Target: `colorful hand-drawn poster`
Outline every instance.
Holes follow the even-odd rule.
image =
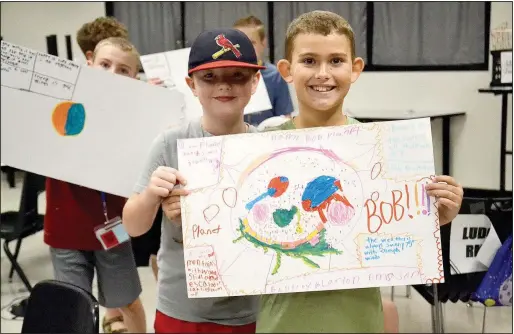
[[[184,251],[189,297],[211,297],[359,288],[430,283],[444,281],[436,199],[428,196],[425,189],[434,174],[434,166],[430,119],[360,124],[337,127],[308,129],[178,140],[179,169],[185,176],[190,194],[182,198],[182,220]]]

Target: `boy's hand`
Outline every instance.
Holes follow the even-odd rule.
[[[152,79],[148,79],[147,82],[152,85],[162,85],[164,81],[158,78],[150,78]]]
[[[183,175],[174,168],[163,166],[159,166],[152,174],[149,184],[147,188],[148,193],[160,199],[168,197],[174,188],[177,183],[184,185],[187,183]]]
[[[181,223],[181,215],[180,196],[187,196],[189,193],[189,191],[183,188],[174,188],[168,197],[163,200],[162,206],[163,212],[169,220],[170,219],[173,223],[180,225]]]
[[[442,175],[444,176],[437,176],[433,179],[434,183],[429,184],[426,186],[427,194],[437,198],[439,203],[438,214],[439,212],[439,224],[444,225],[450,223],[456,216],[459,212],[462,203],[463,195],[463,188],[453,177]]]

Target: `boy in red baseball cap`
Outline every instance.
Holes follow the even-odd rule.
[[[158,256],[159,277],[158,282],[158,297],[155,329],[155,333],[254,333],[259,297],[253,296],[201,299],[189,299],[187,295],[180,212],[180,196],[187,194],[187,190],[175,188],[178,183],[185,184],[184,177],[177,170],[177,138],[193,138],[253,132],[257,132],[256,128],[244,122],[243,111],[257,87],[260,76],[258,70],[265,68],[259,65],[253,45],[247,36],[239,30],[229,29],[218,29],[204,32],[198,36],[191,48],[186,81],[194,95],[198,97],[203,109],[203,116],[177,129],[170,129],[160,134],[154,141],[146,166],[134,190],[135,194],[127,201],[123,213],[125,229],[133,237],[146,233],[151,227],[158,209],[162,203],[163,211],[161,247]]]

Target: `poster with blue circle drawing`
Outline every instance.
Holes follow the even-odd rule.
[[[3,41],[1,45],[1,140],[2,164],[51,178],[125,197],[129,197],[142,169],[150,146],[157,135],[171,127],[180,126],[185,119],[185,105],[183,95],[175,90],[166,90],[135,79],[113,74],[101,69],[91,67]]]

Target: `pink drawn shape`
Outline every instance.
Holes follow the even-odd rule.
[[[257,204],[253,207],[252,211],[253,217],[255,222],[260,224],[265,222],[267,219],[269,215],[269,209],[268,205],[264,204]]]
[[[312,238],[309,242],[312,246],[314,246],[319,243],[319,234],[316,235],[316,236]]]
[[[209,223],[210,222],[217,216],[219,212],[219,208],[217,205],[213,204],[206,208],[203,212],[205,220]]]
[[[327,209],[327,213],[328,219],[332,225],[337,226],[343,226],[347,224],[353,217],[355,213],[355,211],[352,207],[348,206],[341,202],[337,201],[330,204]]]
[[[223,190],[222,197],[224,202],[228,207],[233,208],[236,206],[237,198],[237,191],[235,188],[231,187]]]

